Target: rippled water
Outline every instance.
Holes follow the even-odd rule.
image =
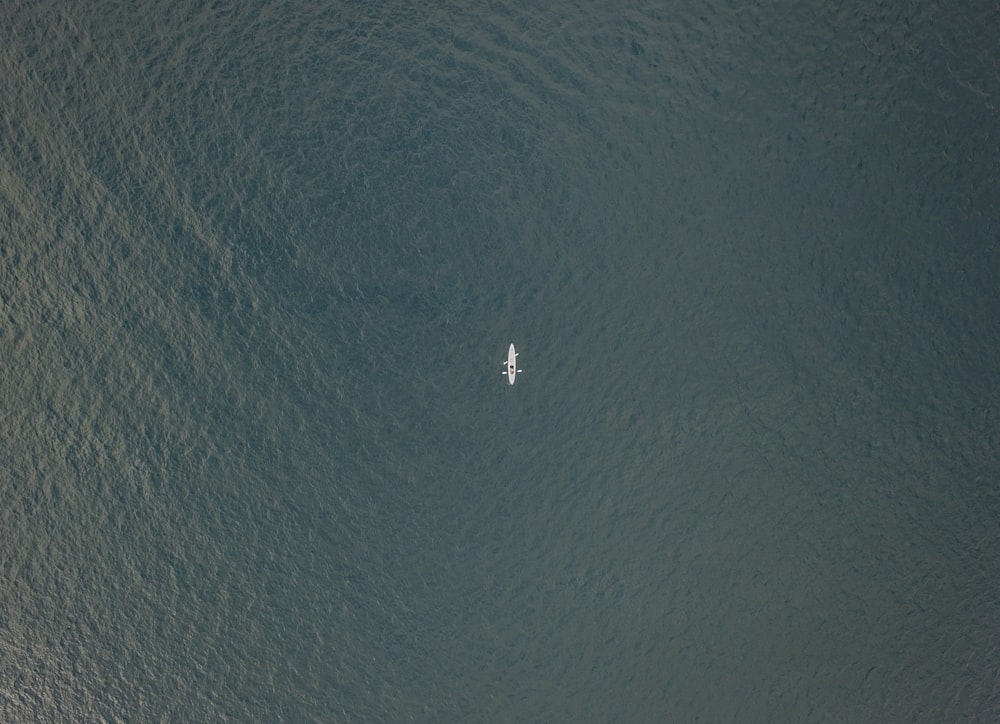
[[[690,3],[669,9],[612,3],[145,3],[15,2],[0,12],[0,229],[0,443],[7,479],[0,486],[0,710],[5,720],[628,721],[990,720],[1000,708],[998,413],[1000,227],[996,199],[999,84],[995,2],[944,10],[933,5]],[[499,373],[512,340],[524,369],[512,388]]]

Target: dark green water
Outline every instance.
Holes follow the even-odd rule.
[[[1000,403],[996,382],[1000,352],[1000,79],[996,3],[974,2],[956,10],[902,3],[682,3],[670,8],[631,3],[12,2],[0,12],[0,718],[12,721],[992,721],[1000,710]],[[512,340],[525,370],[511,388],[499,372]]]

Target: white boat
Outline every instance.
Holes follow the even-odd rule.
[[[506,362],[506,369],[501,373],[508,376],[508,383],[512,386],[515,382],[516,374],[524,370],[517,369],[516,357],[519,355],[515,350],[514,344],[511,342],[508,352],[508,356]]]

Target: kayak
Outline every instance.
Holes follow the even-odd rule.
[[[513,343],[511,343],[508,351],[508,355],[506,363],[506,369],[501,373],[508,376],[508,383],[512,386],[515,382],[516,374],[524,370],[517,369],[516,358],[518,354]]]

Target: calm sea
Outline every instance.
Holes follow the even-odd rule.
[[[9,721],[627,722],[990,721],[1000,715],[1000,201],[1000,11],[996,3],[744,2],[419,2],[7,0],[0,18],[0,718]],[[524,369],[511,388],[500,373],[511,341]]]

